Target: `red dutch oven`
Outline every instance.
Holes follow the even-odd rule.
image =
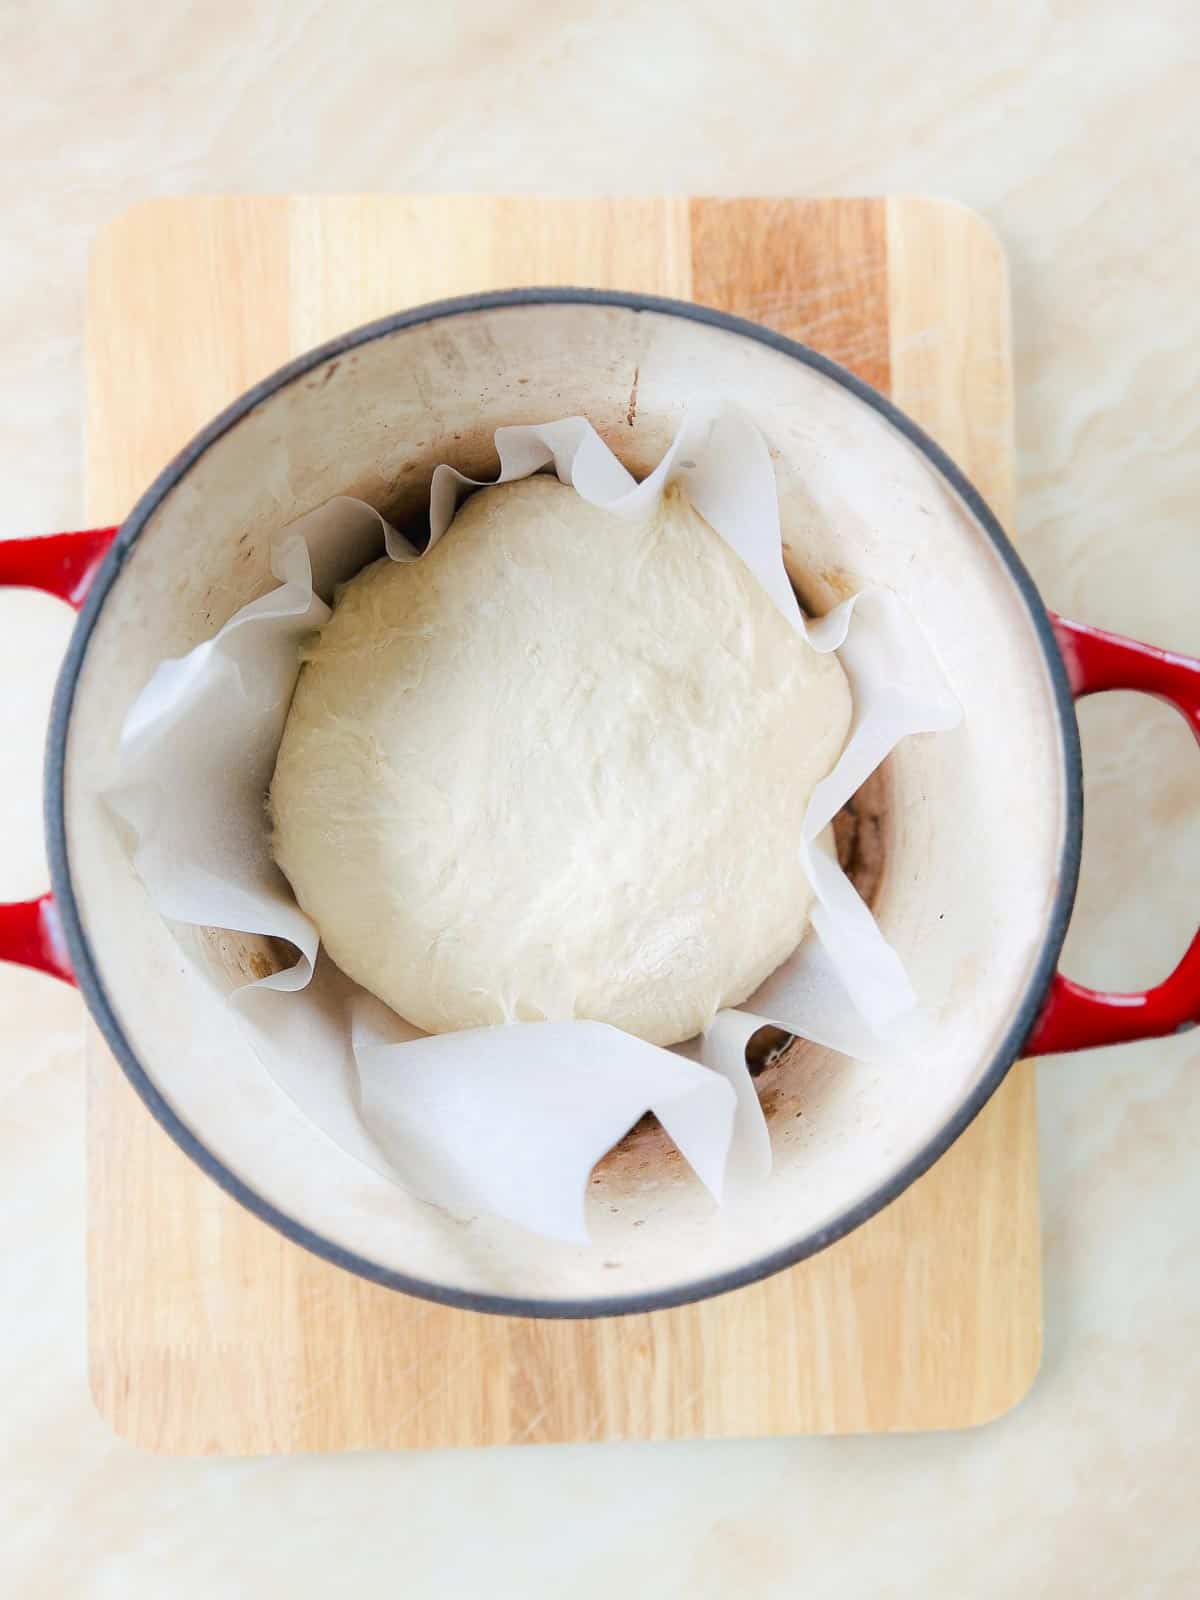
[[[167,1130],[225,1188],[292,1238],[376,1282],[477,1309],[560,1316],[652,1309],[733,1287],[796,1261],[858,1225],[921,1174],[975,1116],[1016,1058],[1175,1034],[1200,1021],[1200,933],[1165,982],[1143,992],[1103,993],[1065,979],[1056,966],[1075,890],[1083,818],[1074,699],[1111,689],[1139,690],[1175,705],[1200,737],[1200,661],[1048,614],[992,512],[938,447],[885,399],[821,356],[757,326],[687,304],[585,290],[535,290],[474,296],[398,314],[315,350],[258,385],[214,421],[153,483],[122,526],[0,543],[0,584],[43,589],[80,611],[57,690],[46,756],[46,810],[52,893],[0,909],[0,956],[77,983],[129,1078]],[[802,1146],[779,1131],[771,1192],[751,1217],[718,1221],[678,1171],[667,1178],[631,1156],[606,1163],[594,1192],[596,1251],[534,1241],[486,1218],[452,1223],[348,1162],[227,1042],[217,1066],[203,1061],[214,1018],[188,990],[178,943],[145,899],[100,799],[118,776],[115,740],[128,705],[159,659],[185,652],[267,585],[270,536],[335,493],[359,494],[402,521],[419,510],[435,462],[448,456],[470,474],[488,475],[494,427],[579,412],[590,416],[635,472],[654,464],[691,392],[718,388],[756,420],[775,458],[789,569],[808,608],[821,611],[851,585],[888,583],[915,611],[965,709],[962,731],[911,741],[888,762],[884,870],[873,908],[909,966],[942,1040],[918,1081],[855,1066],[826,1071],[816,1047],[801,1048],[776,1101],[805,1108],[811,1126]],[[189,954],[234,980],[254,970],[255,950],[213,930]],[[629,371],[640,371],[637,428],[625,421]]]

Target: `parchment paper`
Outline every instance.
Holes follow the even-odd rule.
[[[282,530],[271,557],[279,587],[238,611],[213,639],[158,667],[127,715],[120,745],[125,782],[109,803],[132,831],[134,863],[159,911],[172,922],[278,936],[298,950],[294,966],[230,993],[266,1069],[327,1136],[362,1161],[459,1217],[488,1211],[550,1237],[585,1243],[584,1196],[591,1167],[647,1111],[652,1111],[718,1202],[727,1171],[742,1187],[770,1173],[770,1138],[744,1058],[749,1035],[767,1022],[858,1058],[871,1059],[917,1007],[904,967],[836,861],[829,823],[903,736],[953,727],[961,712],[913,618],[889,590],[866,589],[817,622],[803,618],[784,569],[773,468],[763,438],[742,414],[717,399],[691,407],[656,471],[637,484],[584,418],[496,430],[501,483],[550,467],[585,499],[625,517],[646,516],[669,481],[679,480],[696,509],[749,567],[780,612],[818,651],[838,650],[853,693],[853,719],[844,754],[813,794],[798,841],[816,895],[810,933],[744,1009],[719,1013],[702,1038],[667,1051],[597,1022],[524,1023],[425,1037],[318,956],[318,934],[270,857],[264,802],[298,669],[298,643],[327,619],[334,588],[383,550],[398,562],[422,557],[374,508],[338,497]],[[479,484],[444,464],[432,475],[429,549],[445,532],[461,499]]]

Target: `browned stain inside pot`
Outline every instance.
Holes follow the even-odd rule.
[[[270,937],[210,928],[198,930],[201,942],[220,970],[237,986],[252,982],[292,967],[299,958],[298,949],[286,941]]]

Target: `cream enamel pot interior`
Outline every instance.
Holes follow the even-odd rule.
[[[73,976],[126,1074],[167,1131],[222,1186],[293,1239],[357,1273],[396,1288],[480,1310],[570,1316],[650,1309],[712,1294],[778,1270],[844,1235],[900,1193],[950,1145],[995,1089],[1018,1054],[1173,1031],[1200,1016],[1200,941],[1165,985],[1144,995],[1101,996],[1069,984],[1054,972],[1076,886],[1082,796],[1072,692],[1135,686],[1171,698],[1200,727],[1200,669],[1194,662],[1050,618],[993,515],[936,446],[877,394],[818,355],[749,323],[681,303],[581,290],[535,290],[478,296],[409,311],[349,334],[273,375],[224,412],[153,483],[110,544],[104,532],[0,545],[0,582],[37,584],[83,604],[55,696],[45,799],[54,896],[3,911],[0,953]],[[117,739],[126,710],[156,664],[210,637],[239,606],[271,586],[268,545],[281,526],[339,492],[363,497],[404,525],[422,513],[433,465],[446,458],[477,478],[493,473],[496,426],[584,413],[636,474],[658,461],[691,394],[715,390],[729,396],[758,423],[775,462],[789,567],[803,603],[818,613],[865,583],[890,585],[916,614],[965,710],[956,732],[907,740],[884,768],[883,866],[872,904],[935,1021],[935,1042],[918,1073],[868,1067],[798,1043],[773,1070],[774,1175],[753,1207],[717,1210],[651,1127],[637,1130],[595,1173],[590,1190],[591,1250],[543,1241],[491,1218],[455,1222],[347,1157],[297,1111],[232,1028],[227,1011],[193,980],[179,940],[151,907],[99,795],[117,780]],[[272,952],[239,935],[186,934],[190,955],[227,975],[260,974]],[[630,378],[639,373],[637,419],[627,420]]]

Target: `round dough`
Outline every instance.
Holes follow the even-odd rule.
[[[818,655],[781,617],[743,564],[675,489],[648,520],[630,522],[585,503],[572,489],[541,475],[474,494],[431,554],[412,566],[380,559],[346,585],[303,666],[281,744],[271,792],[275,856],[338,966],[412,1023],[434,1032],[520,1020],[594,1018],[663,1045],[696,1035],[721,1007],[742,1002],[799,944],[812,900],[798,843],[809,794],[840,754],[851,715],[850,689],[835,655]]]

